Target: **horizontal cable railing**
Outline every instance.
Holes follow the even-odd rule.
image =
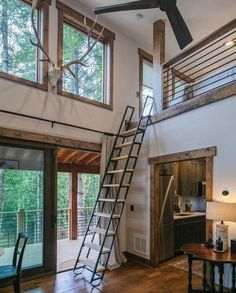
[[[71,210],[67,208],[63,208],[65,209],[58,209],[57,212],[57,240],[61,240],[70,238],[69,237],[70,229],[70,214]]]
[[[78,218],[77,227],[77,236],[84,236],[86,231],[86,229],[93,211],[93,207],[87,207],[83,208],[78,208],[78,213],[77,220]],[[96,222],[94,218],[94,225],[96,225]]]
[[[206,95],[223,87],[236,83],[236,19],[235,19],[209,36],[190,48],[184,51],[179,55],[163,65],[163,110],[173,106],[194,98]]]
[[[25,231],[29,236],[28,244],[35,244],[42,243],[43,239],[43,210],[26,210],[22,209],[18,211],[0,212],[0,247],[7,248],[14,247],[17,236],[20,231]],[[70,218],[71,209],[67,208],[62,209],[57,209],[57,240],[69,239],[70,235],[70,229],[71,225]],[[93,207],[78,208],[77,237],[83,236],[86,230],[87,225],[93,211]]]

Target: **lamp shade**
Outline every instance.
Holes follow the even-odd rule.
[[[206,213],[206,218],[210,220],[223,221],[236,222],[236,203],[215,202],[207,202]]]

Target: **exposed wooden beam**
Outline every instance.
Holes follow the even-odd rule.
[[[100,174],[100,166],[94,166],[78,165],[73,165],[77,168],[77,172],[79,173],[92,174]],[[65,164],[59,163],[58,166],[58,172],[63,172],[70,173],[72,169],[72,164]]]
[[[77,164],[83,162],[85,159],[91,155],[91,153],[87,153],[85,154],[78,159],[75,163]]]
[[[28,141],[41,143],[48,144],[52,146],[66,147],[74,149],[78,149],[87,151],[100,153],[101,151],[101,144],[90,142],[83,141],[55,136],[48,135],[44,134],[38,134],[31,132],[24,131],[0,127],[0,137],[6,138],[10,138],[20,140],[24,140]]]
[[[100,161],[101,155],[99,154],[100,155],[95,155],[93,158],[88,161],[87,161],[86,165],[89,165],[95,161],[99,159],[99,163]]]
[[[159,20],[154,23],[153,28],[153,94],[155,103],[154,104],[155,109],[154,110],[158,113],[162,111],[163,107],[163,100],[162,87],[163,89],[162,80],[162,70],[161,66],[165,61],[165,25],[164,21],[160,20]]]
[[[184,152],[180,152],[178,153],[160,156],[153,157],[149,158],[149,163],[150,165],[155,164],[160,164],[173,162],[177,162],[181,161],[188,160],[203,158],[216,155],[216,148],[214,145],[213,147],[209,147],[201,149],[188,151]]]
[[[58,153],[57,158],[59,163],[63,162],[64,160],[68,155],[69,150],[67,149],[60,149],[60,151]]]
[[[62,163],[70,163],[68,161],[72,158],[77,155],[79,151],[77,150],[73,151],[69,151],[62,161]]]

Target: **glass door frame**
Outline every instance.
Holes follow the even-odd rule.
[[[33,268],[26,269],[22,271],[22,277],[30,277],[42,275],[51,274],[56,272],[56,247],[57,243],[56,230],[56,190],[57,170],[56,151],[56,147],[47,144],[35,142],[0,137],[0,145],[8,147],[21,148],[43,151],[44,155],[44,193],[43,224],[43,265]]]

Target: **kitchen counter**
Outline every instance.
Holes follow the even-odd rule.
[[[203,212],[183,212],[181,213],[174,213],[174,220],[177,220],[191,218],[204,216],[207,214]]]

